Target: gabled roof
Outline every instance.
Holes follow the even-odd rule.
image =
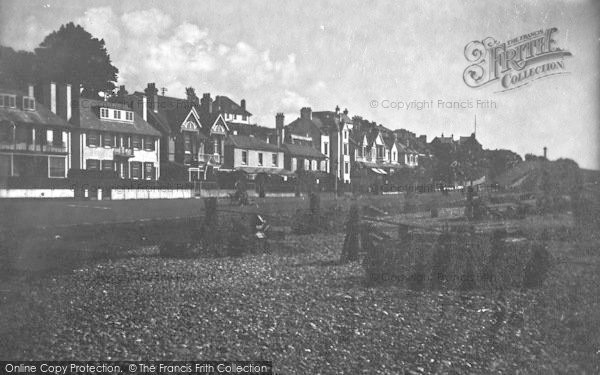
[[[246,136],[242,135],[229,135],[225,143],[236,148],[267,151],[278,152],[282,151],[276,145],[268,143],[259,139],[255,137]]]
[[[240,106],[227,96],[216,96],[213,103],[213,107],[218,111],[226,113],[230,113],[248,116],[253,116],[250,112]]]
[[[318,150],[312,147],[304,145],[294,144],[283,144],[282,147],[285,153],[292,156],[296,156],[314,158],[324,159],[328,158]]]
[[[157,95],[158,103],[156,113],[152,107],[151,98],[148,98],[148,105],[147,112],[148,122],[164,134],[170,134],[178,132],[182,123],[188,116],[192,108],[199,109],[199,105],[186,99]],[[142,98],[145,94],[141,92],[136,92],[128,96],[125,100],[137,113],[142,113],[143,102]]]
[[[316,130],[323,134],[328,134],[327,129],[322,126],[324,125],[320,122],[300,117],[288,124],[285,128],[286,133],[299,135],[303,136],[310,135],[311,131]]]
[[[43,125],[70,128],[70,124],[60,117],[52,112],[42,104],[36,101],[35,106],[36,104],[35,110],[24,110],[20,108],[22,105],[22,100],[18,100],[20,96],[28,96],[21,91],[3,88],[0,88],[0,92],[17,96],[17,108],[10,108],[0,107],[0,122],[10,122],[26,124]]]
[[[209,132],[215,123],[220,122],[225,128],[227,132],[229,129],[229,125],[224,119],[221,113],[216,112],[208,113],[203,111],[199,111],[199,117],[200,121],[205,131]]]
[[[80,115],[79,128],[101,131],[154,136],[161,136],[160,132],[147,122],[143,120],[142,116],[136,113],[133,122],[129,122],[99,119],[99,108],[109,108],[127,111],[133,111],[130,107],[124,104],[84,98],[79,98],[79,109]]]
[[[235,131],[239,135],[245,135],[247,136],[252,135],[261,139],[267,139],[272,136],[276,134],[276,129],[255,124],[244,124],[234,123],[228,122],[229,129],[233,132]]]

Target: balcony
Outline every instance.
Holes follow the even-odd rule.
[[[211,165],[220,165],[221,163],[221,155],[214,153],[216,154],[198,154],[198,161],[201,163],[205,163]]]
[[[0,150],[5,151],[24,151],[33,152],[56,153],[68,153],[68,148],[63,144],[33,144],[20,142],[18,143],[12,143],[3,141],[5,142],[0,142]]]
[[[129,158],[134,156],[134,152],[132,148],[118,147],[113,150],[113,153],[114,157],[118,157]]]

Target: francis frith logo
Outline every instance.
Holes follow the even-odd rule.
[[[476,88],[498,81],[500,87],[499,91],[506,91],[524,86],[538,79],[554,75],[567,74],[564,58],[572,55],[569,51],[559,48],[553,37],[559,30],[555,28],[542,29],[514,38],[502,43],[491,37],[486,38],[480,41],[473,41],[466,45],[464,52],[465,58],[472,64],[467,67],[463,74],[463,79],[466,85]]]

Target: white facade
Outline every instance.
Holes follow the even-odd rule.
[[[102,139],[98,141],[98,146],[88,145],[88,132],[80,134],[80,163],[81,169],[89,169],[90,161],[100,160],[99,169],[104,169],[102,165],[102,161],[112,161],[114,170],[116,170],[121,178],[142,179],[160,179],[160,139],[157,137],[149,137],[139,136],[141,142],[139,147],[133,147],[132,140],[137,135],[106,133],[102,134]],[[132,163],[142,163],[142,168],[148,163],[152,163],[154,168],[153,178],[147,178],[144,170],[141,177],[132,173]],[[108,136],[113,137],[112,146],[103,146],[103,137]],[[153,150],[146,149],[146,142],[148,142],[148,138],[152,138],[153,146]],[[122,146],[117,148],[117,144]]]
[[[284,155],[282,151],[267,151],[247,149],[241,149],[236,147],[233,151],[234,156],[233,165],[234,169],[241,167],[265,168],[282,169],[284,168]],[[259,161],[262,157],[262,162]]]

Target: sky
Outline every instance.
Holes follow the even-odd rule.
[[[432,138],[441,135],[458,137],[472,134],[477,120],[477,137],[486,149],[510,149],[522,155],[526,153],[542,154],[543,147],[547,146],[549,159],[571,158],[584,168],[599,169],[599,95],[600,9],[593,0],[463,1],[306,1],[302,0],[190,1],[55,1],[1,0],[0,5],[0,44],[31,51],[52,31],[71,21],[81,25],[94,36],[104,39],[113,63],[119,70],[119,80],[130,92],[143,89],[149,81],[167,89],[167,96],[185,97],[185,87],[193,86],[197,94],[226,95],[237,101],[245,99],[255,121],[261,125],[274,127],[276,112],[285,112],[287,124],[297,118],[301,107],[310,106],[315,111],[347,108],[351,116],[358,115],[392,129],[401,128]],[[497,83],[477,88],[468,87],[463,80],[463,72],[470,64],[463,55],[468,42],[492,37],[502,42],[538,30],[552,27],[559,29],[554,36],[558,46],[573,53],[565,62],[566,74],[544,78],[518,89],[500,92]],[[415,107],[394,108],[413,101],[434,103],[419,110]],[[477,100],[494,102],[490,109],[477,105]],[[456,101],[468,108],[456,107]]]

